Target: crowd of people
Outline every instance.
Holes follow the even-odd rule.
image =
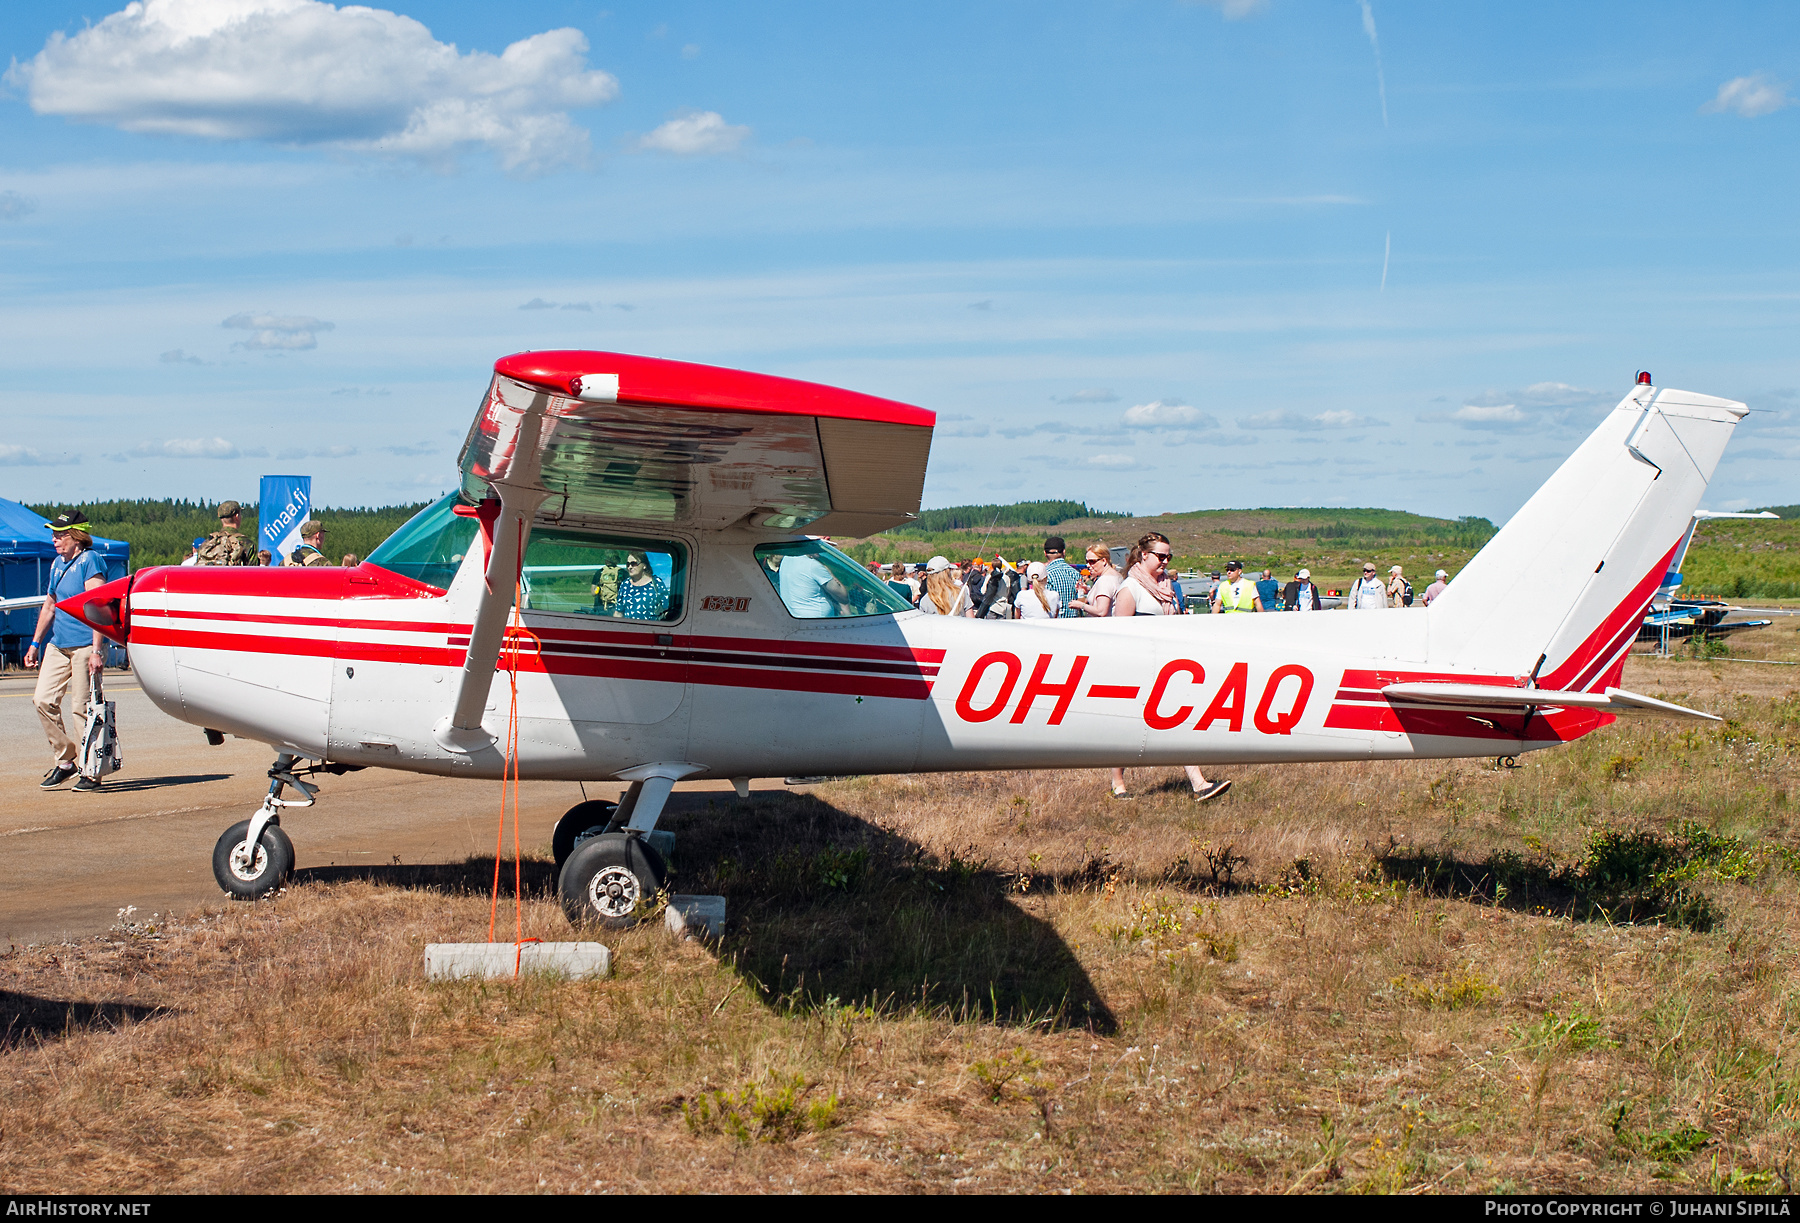
[[[301,527],[301,544],[279,560],[267,549],[256,549],[250,539],[241,533],[242,509],[238,501],[226,500],[218,506],[219,529],[209,535],[194,537],[189,555],[180,562],[181,566],[212,566],[317,567],[333,565],[323,550],[326,528],[317,520],[307,520]],[[356,554],[344,554],[339,564],[344,567],[354,567],[361,562]]]
[[[1143,536],[1128,554],[1123,569],[1115,567],[1110,546],[1098,543],[1086,547],[1079,567],[1066,558],[1066,540],[1052,535],[1044,543],[1044,560],[1020,564],[996,555],[991,561],[979,556],[957,563],[938,555],[923,563],[870,563],[868,569],[923,612],[983,619],[1073,618],[1173,614],[1227,614],[1325,610],[1328,599],[1352,610],[1391,609],[1430,605],[1447,587],[1448,573],[1440,568],[1419,600],[1398,564],[1382,580],[1373,561],[1364,565],[1362,577],[1346,593],[1322,590],[1304,566],[1284,585],[1267,567],[1256,577],[1246,576],[1242,563],[1234,560],[1220,573],[1183,578],[1174,571],[1170,540],[1157,531]],[[1207,584],[1204,595],[1194,596],[1184,584]]]
[[[1230,561],[1222,573],[1208,576],[1205,597],[1191,597],[1173,566],[1173,547],[1166,535],[1150,531],[1131,548],[1122,570],[1114,565],[1111,547],[1100,542],[1086,547],[1080,567],[1066,560],[1067,541],[1055,535],[1044,540],[1044,560],[1019,565],[1000,557],[975,557],[957,564],[940,555],[921,564],[871,563],[868,568],[923,613],[981,619],[1027,619],[1323,611],[1326,598],[1339,599],[1337,592],[1324,593],[1304,566],[1284,585],[1266,567],[1257,578],[1246,577],[1242,562]],[[1363,566],[1363,576],[1341,600],[1351,610],[1407,608],[1415,605],[1414,593],[1398,564],[1383,582],[1373,562]],[[1208,781],[1196,765],[1183,767],[1195,800],[1206,801],[1226,793],[1232,784],[1229,780]],[[1440,568],[1419,602],[1428,607],[1447,587],[1448,573]],[[1112,769],[1111,797],[1131,799],[1123,768]]]

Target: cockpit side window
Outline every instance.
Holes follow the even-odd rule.
[[[454,514],[460,498],[453,492],[418,513],[372,552],[367,559],[368,563],[412,579],[442,591],[447,590],[475,538],[480,524],[473,518]]]
[[[789,543],[761,545],[755,549],[755,556],[789,613],[798,619],[845,618],[889,614],[912,610],[911,604],[850,557],[823,540],[809,539]]]
[[[525,609],[639,621],[672,622],[681,619],[687,572],[687,549],[677,541],[643,540],[539,528],[529,538],[521,578]]]

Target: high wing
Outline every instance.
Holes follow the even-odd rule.
[[[624,523],[718,530],[740,523],[763,528],[867,535],[911,520],[919,508],[935,414],[910,405],[798,380],[610,352],[563,350],[517,354],[501,359],[462,452],[461,491],[482,521],[487,557],[484,588],[473,610],[468,648],[450,712],[436,730],[439,744],[457,753],[490,751],[494,737],[482,727],[483,712],[514,600],[515,579],[532,524]]]
[[[910,405],[802,381],[687,363],[593,350],[520,353],[501,360],[461,456],[462,492],[473,503],[495,495],[494,485],[534,486],[548,493],[535,515],[538,523],[626,521],[716,530],[751,519],[758,526],[862,536],[911,521],[919,509],[935,414]]]

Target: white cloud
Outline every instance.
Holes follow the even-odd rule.
[[[288,447],[277,453],[275,457],[282,460],[295,459],[331,459],[353,457],[359,453],[357,446],[338,445],[311,449],[300,447]]]
[[[1470,427],[1504,427],[1526,423],[1529,418],[1514,403],[1488,405],[1466,404],[1451,414],[1451,419]]]
[[[1421,423],[1451,423],[1467,429],[1513,431],[1531,429],[1588,428],[1597,413],[1613,406],[1617,399],[1612,393],[1583,388],[1560,382],[1545,381],[1531,384],[1522,389],[1504,392],[1490,390],[1467,398],[1462,406],[1451,412],[1427,412],[1417,417]]]
[[[0,192],[0,221],[18,221],[36,210],[36,202],[30,198],[11,190]]]
[[[1268,0],[1187,0],[1188,3],[1218,9],[1226,20],[1239,20],[1261,11],[1267,7]]]
[[[683,46],[680,53],[682,58],[686,60],[692,60],[698,57],[701,53],[701,47],[697,44],[690,43]]]
[[[1073,404],[1078,403],[1105,403],[1116,402],[1119,396],[1109,389],[1103,388],[1088,388],[1059,399],[1052,396],[1052,402],[1057,402]]]
[[[1269,410],[1239,419],[1238,426],[1244,429],[1283,429],[1299,431],[1313,431],[1328,429],[1386,427],[1387,421],[1360,415],[1346,410],[1336,409],[1309,416],[1290,410]]]
[[[309,350],[317,347],[316,332],[334,330],[334,323],[305,316],[279,316],[267,313],[242,312],[226,319],[221,323],[222,328],[252,330],[258,333],[251,339],[235,343],[232,347],[250,350],[279,351]]]
[[[751,127],[728,125],[719,113],[686,111],[679,113],[640,140],[640,147],[683,155],[716,154],[734,152],[751,134]]]
[[[66,455],[47,457],[35,448],[14,444],[0,443],[0,466],[43,466],[72,465],[80,463],[79,456]]]
[[[1213,417],[1189,405],[1156,400],[1128,408],[1121,421],[1126,428],[1149,429],[1210,429],[1218,427]]]
[[[996,430],[999,435],[1009,438],[1018,438],[1038,434],[1107,437],[1117,436],[1117,429],[1111,426],[1091,426],[1073,425],[1059,421],[1045,421],[1030,425],[1001,427]]]
[[[619,91],[614,76],[586,67],[587,40],[575,29],[550,30],[511,44],[498,56],[436,41],[425,24],[391,11],[308,0],[137,0],[73,36],[55,32],[38,55],[7,70],[5,83],[24,90],[34,111],[134,132],[318,146],[446,163],[463,147],[487,147],[510,172],[538,172],[587,158],[587,133],[570,122],[568,110],[609,102]]]
[[[1773,80],[1762,72],[1729,80],[1721,85],[1715,97],[1700,108],[1702,113],[1734,113],[1743,117],[1752,118],[1772,113],[1792,104],[1784,84]]]
[[[1103,454],[1089,455],[1084,461],[1086,466],[1106,470],[1147,470],[1152,469],[1147,465],[1141,464],[1139,460],[1133,456],[1121,454]]]
[[[159,360],[163,363],[182,363],[199,365],[206,364],[200,357],[188,354],[180,348],[160,353]]]
[[[130,455],[142,458],[179,458],[232,459],[244,457],[267,457],[267,451],[261,448],[241,449],[227,439],[215,436],[210,438],[174,438],[159,442],[144,442],[132,447]]]

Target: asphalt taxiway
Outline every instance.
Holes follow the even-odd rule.
[[[266,771],[275,755],[267,745],[228,737],[221,747],[208,746],[200,729],[174,720],[152,706],[128,672],[108,672],[104,692],[113,700],[125,767],[96,792],[42,791],[39,783],[52,762],[31,698],[36,676],[13,671],[0,678],[0,947],[95,934],[112,927],[129,908],[134,920],[226,902],[211,873],[211,855],[221,833],[256,810],[268,786]],[[370,768],[340,777],[324,776],[316,805],[284,814],[283,826],[295,843],[297,866],[451,863],[494,852],[500,795],[499,782],[428,777]],[[546,850],[555,820],[584,796],[576,782],[525,782],[520,791],[521,844],[528,850]],[[620,783],[587,784],[587,797],[616,799],[624,787]],[[683,787],[683,791],[729,789],[724,782]]]

